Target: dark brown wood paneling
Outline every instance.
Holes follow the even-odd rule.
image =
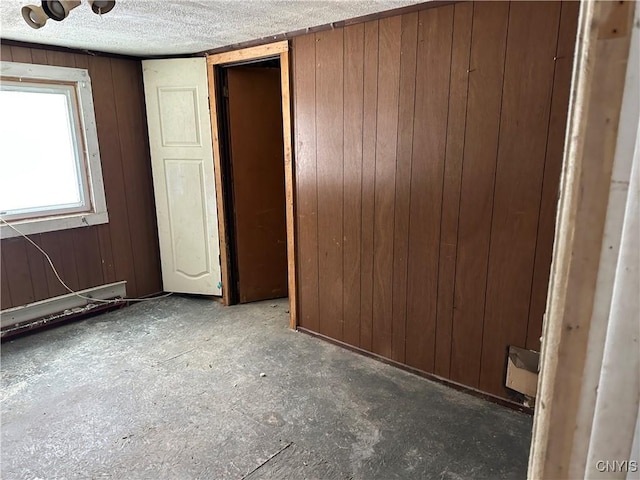
[[[373,299],[373,330],[375,334],[372,339],[372,351],[386,357],[390,357],[392,348],[392,317],[393,271],[393,253],[395,198],[395,180],[397,145],[400,63],[401,25],[401,17],[392,17],[379,21],[379,64],[384,67],[378,69],[378,94],[375,169],[374,228]]]
[[[539,351],[543,319],[547,297],[547,290],[551,264],[560,176],[564,147],[564,137],[569,101],[571,76],[579,7],[579,2],[563,2],[562,7],[555,67],[553,92],[547,142],[547,147],[541,198],[536,251],[526,343],[526,348]]]
[[[318,242],[298,243],[300,259],[317,259],[321,271],[306,284],[301,274],[300,311],[320,311],[319,327],[309,329],[428,372],[502,396],[509,396],[503,385],[504,354],[507,344],[529,345],[528,337],[539,336],[550,257],[561,151],[568,95],[570,61],[553,69],[554,54],[561,60],[564,51],[555,49],[560,8],[564,16],[559,28],[570,52],[577,14],[576,7],[549,3],[478,2],[443,6],[331,32],[332,46],[318,33],[294,39],[294,92],[297,133],[304,132],[307,142],[296,141],[296,173],[308,183],[296,185],[299,233],[303,238],[310,211],[303,203],[318,195]],[[342,248],[342,264],[330,257]],[[327,279],[340,284],[339,290],[323,284]]]
[[[3,61],[13,61],[12,56],[12,47],[9,46],[5,44],[0,44],[0,60]]]
[[[33,288],[33,292],[34,300],[37,301],[43,300],[51,296],[48,285],[47,274],[51,267],[42,253],[34,246],[30,242],[25,242],[31,279],[31,283]],[[30,237],[36,244],[41,245],[41,235],[31,235]]]
[[[296,38],[293,42],[294,65],[293,78],[294,108],[295,161],[296,187],[296,235],[297,243],[299,308],[298,319],[300,325],[314,331],[319,331],[318,246],[318,236],[316,164],[316,106],[315,75],[315,35],[310,35]]]
[[[32,57],[30,48],[11,46],[12,57],[12,61],[16,62],[25,63],[32,63]]]
[[[118,66],[113,75],[109,58],[58,51],[2,45],[2,60],[90,69],[105,189],[110,220],[108,224],[57,232],[49,232],[29,237],[49,254],[64,282],[74,289],[81,289],[125,279],[129,296],[148,295],[161,291],[161,282],[148,144],[140,62],[133,60],[116,60]],[[2,240],[1,248],[23,252],[4,262],[7,253],[3,253],[2,270],[3,309],[68,293],[56,278],[44,256],[34,247],[21,238]],[[11,296],[10,288],[19,293]],[[117,248],[111,249],[112,240]],[[138,282],[135,274],[142,278]],[[118,271],[113,267],[119,265]]]
[[[398,131],[395,186],[394,236],[393,247],[392,319],[393,331],[391,359],[405,363],[408,257],[408,243],[412,154],[413,148],[413,121],[415,105],[415,95],[418,23],[418,12],[402,16],[400,77],[398,117]]]
[[[480,389],[498,395],[504,394],[504,378],[497,374],[501,369],[505,372],[509,345],[525,347],[527,326],[525,322],[512,320],[528,318],[529,305],[546,146],[560,10],[560,2],[515,2],[511,4],[504,77],[499,146],[492,220],[480,378]]]
[[[471,40],[473,3],[460,3],[455,6],[451,59],[451,71],[445,166],[444,173],[440,245],[435,353],[434,374],[444,377],[449,377],[450,367],[454,294],[459,212],[467,107],[468,76]]]
[[[461,191],[458,234],[450,379],[477,388],[479,380],[483,321],[495,171],[497,155],[505,48],[510,4],[505,2],[475,2],[472,35],[463,169]]]
[[[13,304],[9,287],[8,277],[6,269],[4,266],[3,252],[0,249],[0,261],[2,264],[2,268],[0,268],[0,309],[4,310],[10,308]]]
[[[127,278],[127,294],[134,297],[138,295],[136,272],[134,268],[132,241],[130,226],[128,203],[133,202],[133,198],[128,198],[124,182],[124,171],[119,127],[117,113],[114,107],[115,101],[114,87],[112,79],[112,72],[111,59],[103,57],[90,57],[89,62],[89,70],[93,88],[101,92],[100,96],[94,96],[94,101],[99,144],[100,148],[105,191],[109,193],[106,198],[109,215],[109,229],[115,274],[117,278]]]
[[[418,56],[416,82],[416,99],[414,124],[409,239],[409,253],[406,361],[408,365],[430,372],[434,370],[440,231],[448,107],[451,52],[454,6],[421,11],[418,35]]]
[[[48,233],[40,235],[38,243],[41,249],[45,251],[48,255],[62,281],[68,285],[66,273],[63,267],[63,259],[62,250],[64,247],[60,236],[55,234]],[[53,297],[69,293],[67,289],[61,284],[52,268],[51,268],[47,260],[45,267],[46,279],[49,296]],[[71,246],[67,244],[67,249]],[[21,305],[19,302],[16,306]]]
[[[342,339],[349,344],[359,346],[360,341],[361,273],[361,262],[360,258],[362,235],[361,237],[362,185],[362,164],[363,156],[362,145],[363,123],[364,55],[364,23],[345,28],[344,36],[344,157],[343,174],[344,178],[343,221],[343,267],[344,275],[343,308],[344,321]]]
[[[8,284],[11,300],[17,305],[22,305],[33,302],[34,298],[25,243],[22,239],[8,239],[3,241],[2,246],[2,259],[3,267],[6,271],[9,279]]]
[[[316,128],[317,142],[318,233],[319,257],[319,289],[320,333],[341,340],[343,316],[343,254],[342,250],[343,236],[343,40],[343,29],[316,34],[316,122],[323,128]]]
[[[374,240],[375,170],[376,147],[378,80],[378,41],[379,25],[378,21],[365,23],[363,90],[364,103],[363,108],[363,132],[362,147],[363,151],[361,207],[362,211],[361,289],[360,346],[365,349],[371,350],[373,333],[372,325],[373,319],[373,274]]]
[[[124,185],[126,197],[136,199],[127,203],[128,226],[130,233],[137,292],[154,292],[162,290],[158,240],[156,229],[156,222],[150,162],[136,161],[148,154],[149,148],[147,131],[146,117],[138,113],[145,108],[141,65],[137,62],[133,65],[129,60],[111,59],[111,70],[120,144]],[[142,222],[138,219],[151,215],[147,221]],[[155,251],[156,255],[148,254]]]
[[[100,285],[105,283],[102,268],[102,263],[97,229],[93,228],[79,228],[73,230],[73,244],[77,266],[78,281],[82,288],[86,288]]]

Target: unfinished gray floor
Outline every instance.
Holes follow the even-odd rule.
[[[288,329],[287,302],[266,302],[226,308],[211,300],[175,296],[141,304],[18,339],[2,345],[2,478],[6,480],[27,478],[218,479],[292,479],[315,478],[394,479],[525,478],[532,418]]]

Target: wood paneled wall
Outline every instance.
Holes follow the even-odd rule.
[[[88,69],[91,78],[104,183],[109,219],[109,224],[34,235],[30,237],[51,256],[63,279],[71,288],[77,290],[122,280],[127,280],[127,293],[131,298],[161,292],[162,285],[151,174],[151,168],[140,61],[61,52],[51,50],[10,46],[1,45],[1,60],[6,61],[74,67]],[[56,279],[46,260],[32,245],[20,238],[1,240],[1,308],[5,309],[67,293]]]
[[[575,2],[517,2],[460,3],[294,38],[293,43],[293,72],[299,307],[300,326],[435,375],[503,397],[510,395],[503,387],[508,344],[538,350],[548,283],[578,9]]]

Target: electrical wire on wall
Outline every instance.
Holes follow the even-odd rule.
[[[62,279],[49,255],[38,245],[26,235],[17,228],[5,220],[0,218],[1,222],[13,230],[35,247],[46,259],[55,276],[61,285],[70,293],[80,298],[93,302],[105,304],[148,301],[161,299],[172,295],[172,293],[168,293],[163,295],[147,298],[119,298],[106,300],[85,296],[70,288]]]

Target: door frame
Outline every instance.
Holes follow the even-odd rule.
[[[207,55],[207,70],[209,85],[209,96],[213,144],[216,194],[218,205],[217,212],[220,242],[220,258],[222,282],[222,299],[224,305],[230,305],[231,262],[226,224],[227,213],[225,209],[224,198],[225,193],[222,175],[222,161],[218,117],[219,109],[217,103],[219,88],[215,71],[217,67],[238,62],[257,60],[279,56],[280,62],[283,129],[285,179],[288,286],[290,321],[290,328],[295,329],[297,325],[297,305],[294,208],[294,179],[292,145],[291,110],[289,52],[288,40],[216,54]]]

